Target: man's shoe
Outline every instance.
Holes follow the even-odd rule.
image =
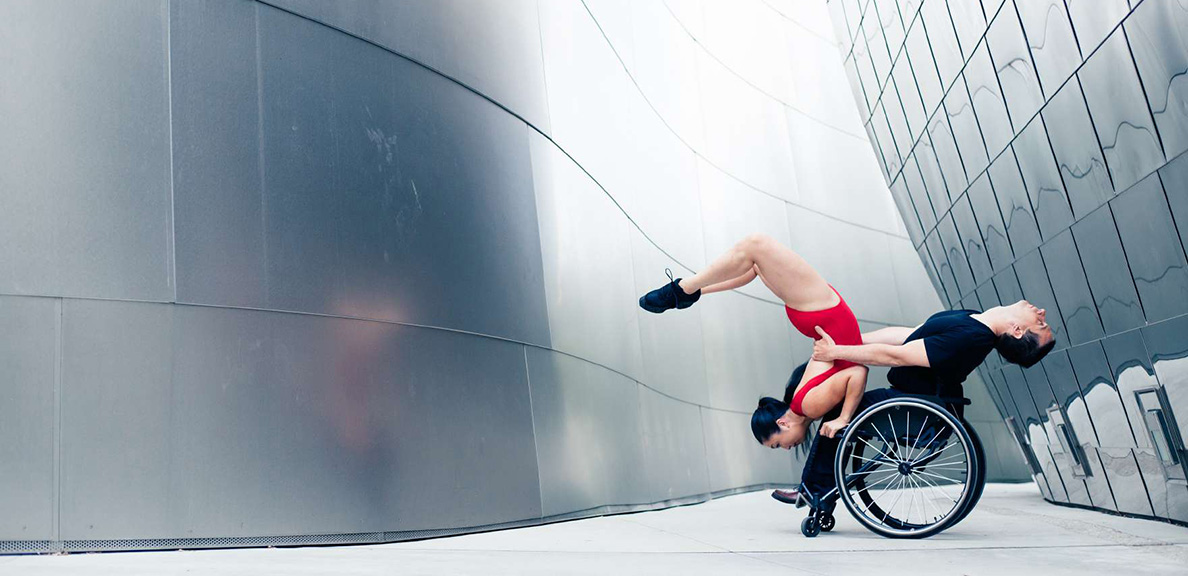
[[[670,270],[666,268],[666,273],[670,279],[670,282],[661,287],[647,293],[639,299],[640,308],[653,313],[660,313],[673,308],[682,309],[687,308],[700,299],[701,290],[688,295],[679,287],[680,278],[674,279]]]
[[[774,490],[771,495],[776,500],[784,503],[794,505],[798,508],[805,506],[807,502],[802,496],[798,489],[792,489],[790,490]]]

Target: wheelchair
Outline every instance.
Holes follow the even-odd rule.
[[[942,406],[956,404],[969,405],[968,399],[947,399],[934,396],[906,395],[881,401],[864,410],[842,431],[834,463],[836,486],[824,494],[814,495],[801,486],[809,505],[809,515],[801,522],[801,531],[807,538],[832,530],[836,522],[832,512],[839,498],[851,515],[872,532],[890,538],[924,538],[932,536],[960,522],[976,506],[985,484],[985,456],[979,439],[961,418]]]

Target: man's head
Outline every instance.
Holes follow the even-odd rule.
[[[1050,327],[1046,322],[1046,311],[1035,306],[1024,299],[1013,304],[1001,307],[1004,318],[1008,321],[1007,329],[998,335],[995,347],[1003,358],[1010,362],[1026,368],[1038,363],[1054,347],[1055,341]]]

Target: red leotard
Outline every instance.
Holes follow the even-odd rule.
[[[815,327],[819,326],[839,345],[862,345],[861,332],[854,314],[840,294],[831,286],[829,287],[838,295],[839,303],[831,308],[815,311],[799,311],[786,306],[786,312],[791,323],[803,334],[815,340],[822,338],[815,332]],[[804,416],[802,409],[802,402],[807,393],[833,375],[840,371],[859,364],[843,360],[835,360],[832,367],[811,379],[797,390],[789,406],[794,413]]]

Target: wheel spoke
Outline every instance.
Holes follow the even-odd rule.
[[[921,424],[920,430],[917,434],[914,442],[913,443],[909,459],[914,462],[915,460],[915,451],[920,439],[921,439],[923,430],[926,425],[928,420],[928,417],[926,413],[924,420]],[[909,413],[909,433],[910,431],[910,411]],[[922,452],[926,447],[920,447]]]
[[[944,447],[939,450],[932,452],[913,461],[912,464],[915,464],[925,459],[934,455],[940,454],[952,447],[960,444],[957,443],[949,443]]]
[[[858,439],[874,450],[880,454],[878,455],[886,458],[888,463],[898,464],[899,461],[893,459],[887,454],[863,438],[859,437]]]
[[[939,493],[943,498],[952,502],[949,506],[950,513],[956,507],[957,499],[955,499],[946,492],[939,486],[929,481],[921,475],[920,480],[924,482],[934,493]]]
[[[876,427],[872,421],[869,425],[875,432],[884,443],[887,446],[893,448],[895,445],[887,440],[881,433],[877,426]],[[893,459],[897,463],[902,461],[902,459]],[[890,456],[884,453],[883,456]]]

